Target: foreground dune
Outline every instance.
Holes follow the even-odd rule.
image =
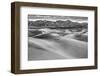
[[[54,39],[41,39],[29,37],[28,44],[28,48],[29,46],[28,51],[28,59],[31,60],[50,60],[55,59],[53,60],[58,59],[70,59],[83,58],[87,58],[88,51],[87,48],[87,42],[79,41],[77,40],[64,37],[59,38],[59,40],[57,39],[58,40]]]

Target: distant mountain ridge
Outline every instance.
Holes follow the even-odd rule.
[[[35,21],[28,21],[28,26],[31,30],[31,28],[36,28],[40,27],[41,28],[46,28],[44,27],[49,28],[88,28],[88,23],[86,22],[78,23],[80,22],[74,22],[70,20],[63,21],[63,20],[52,21],[46,20],[39,20]]]

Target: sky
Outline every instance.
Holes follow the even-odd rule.
[[[32,21],[39,20],[50,20],[51,21],[62,20],[66,21],[66,20],[79,21],[87,22],[88,21],[88,17],[84,17],[76,16],[63,16],[51,15],[30,15],[29,13],[28,18],[28,20],[34,20]]]

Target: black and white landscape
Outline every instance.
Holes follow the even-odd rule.
[[[88,56],[88,17],[68,16],[64,16],[48,15],[28,15],[28,60],[48,60],[65,59],[72,59],[87,58]]]

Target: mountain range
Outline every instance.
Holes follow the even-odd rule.
[[[46,20],[38,20],[34,21],[28,21],[28,26],[30,29],[33,28],[88,28],[88,23],[86,22],[78,23],[80,22],[74,22],[70,20],[63,21],[63,20],[52,21]]]

